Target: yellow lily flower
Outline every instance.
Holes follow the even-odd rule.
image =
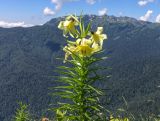
[[[74,54],[78,55],[82,57],[88,57],[92,55],[92,54],[101,50],[103,48],[100,46],[98,45],[100,44],[94,43],[93,42],[91,39],[81,38],[83,39],[78,39],[74,42],[70,41],[68,45],[63,48],[63,49],[66,53],[65,54],[65,58],[64,62],[67,60],[70,55]]]
[[[98,27],[96,32],[91,32],[91,38],[89,39],[93,40],[94,43],[99,44],[99,47],[100,45],[102,49],[103,41],[103,40],[107,39],[107,35],[106,34],[102,34],[103,30],[103,27]]]
[[[102,48],[102,47],[95,43],[93,43],[92,48],[93,48],[93,52],[97,52],[103,49]]]
[[[65,57],[64,62],[65,63],[69,56],[74,53],[76,52],[76,46],[74,45],[68,44],[68,46],[66,46],[62,49],[67,53],[65,53]]]
[[[83,38],[81,39],[77,39],[76,42],[77,45],[86,45],[91,46],[92,42],[90,39]]]
[[[74,20],[74,24],[77,26],[79,23],[78,17],[71,15],[67,17],[66,16],[66,20],[72,20],[73,19]]]
[[[73,16],[68,16],[65,21],[61,21],[58,26],[59,29],[63,30],[63,35],[66,36],[69,32],[71,36],[75,35],[77,33],[75,27],[76,26],[77,26],[79,22],[77,18]]]
[[[91,47],[92,43],[92,41],[88,39],[83,38],[81,39],[77,39],[75,43],[74,42],[69,44],[62,49],[66,52],[65,57],[64,63],[66,59],[67,60],[69,56],[73,54],[73,53],[78,55],[82,57],[87,57],[91,56],[95,51],[96,53],[96,49]]]
[[[88,57],[92,55],[93,53],[93,49],[87,45],[78,45],[76,49],[76,51],[79,55],[80,56],[84,57]]]
[[[87,57],[86,56],[88,57],[92,55],[94,51],[94,49],[90,46],[92,45],[92,41],[89,39],[84,38],[80,39],[77,39],[76,44],[77,44],[76,53],[77,51],[79,55],[83,57]]]

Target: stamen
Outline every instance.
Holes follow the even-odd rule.
[[[74,18],[70,18],[70,19],[73,23],[75,20]]]
[[[94,33],[92,30],[91,32],[92,36]]]

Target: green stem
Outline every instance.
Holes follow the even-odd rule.
[[[81,106],[80,104],[81,108],[81,113],[80,111],[81,119],[83,121],[87,121],[87,119],[85,115],[86,111],[86,103],[85,96],[86,92],[85,92],[84,88],[86,84],[86,82],[87,76],[85,72],[86,72],[87,68],[86,67],[86,63],[84,58],[83,57],[83,61],[81,69],[82,70],[81,77],[82,84],[81,87],[81,93],[80,97],[82,98],[80,98]]]

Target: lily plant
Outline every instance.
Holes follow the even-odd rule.
[[[103,49],[103,40],[107,39],[107,35],[103,33],[103,27],[98,27],[96,31],[91,31],[91,22],[87,24],[83,21],[83,16],[79,17],[71,15],[65,18],[65,20],[59,23],[58,28],[63,31],[63,35],[67,41],[67,45],[63,48],[65,55],[64,63],[68,63],[67,66],[61,66],[57,68],[61,74],[56,81],[61,82],[60,86],[55,87],[54,95],[59,96],[62,101],[56,103],[58,104],[56,108],[54,108],[56,115],[56,120],[59,121],[102,121],[106,120],[103,106],[101,105],[100,98],[103,94],[103,92],[100,88],[96,87],[95,82],[100,81],[103,77],[97,74],[97,70],[102,69],[102,68],[96,66],[98,62],[105,59],[107,57],[98,57]]]

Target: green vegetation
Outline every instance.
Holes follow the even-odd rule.
[[[13,119],[13,121],[31,121],[31,116],[28,110],[28,105],[24,104],[21,102],[19,104],[19,108],[17,110],[15,115]]]
[[[97,83],[96,86],[107,90],[104,90],[107,98],[102,100],[102,102],[106,108],[113,112],[120,108],[124,107],[124,102],[122,98],[123,95],[128,103],[128,112],[132,114],[136,117],[141,114],[144,117],[153,117],[157,118],[160,113],[160,92],[159,88],[160,70],[160,34],[159,36],[160,29],[160,25],[158,24],[146,22],[141,22],[131,18],[125,17],[104,16],[104,18],[92,15],[87,15],[83,17],[87,23],[91,18],[94,22],[91,27],[95,32],[97,26],[102,25],[104,29],[104,33],[107,33],[109,39],[104,43],[103,47],[106,48],[102,56],[108,55],[108,59],[99,63],[100,66],[113,68],[113,69],[98,73],[105,75],[112,75],[108,80],[103,83]],[[11,121],[10,120],[17,108],[16,104],[18,99],[30,105],[32,113],[36,115],[38,120],[42,113],[46,118],[52,115],[46,110],[51,107],[47,104],[53,104],[59,100],[46,94],[53,92],[47,88],[58,86],[58,84],[52,76],[57,75],[60,75],[52,71],[56,69],[55,67],[62,65],[62,61],[56,60],[57,57],[64,57],[60,47],[65,45],[64,38],[61,36],[62,32],[57,29],[58,24],[63,18],[55,18],[41,26],[37,26],[29,28],[9,28],[11,29],[0,28],[0,93],[1,91],[0,100],[0,120],[3,121]],[[114,117],[118,117],[117,115],[113,115]]]

